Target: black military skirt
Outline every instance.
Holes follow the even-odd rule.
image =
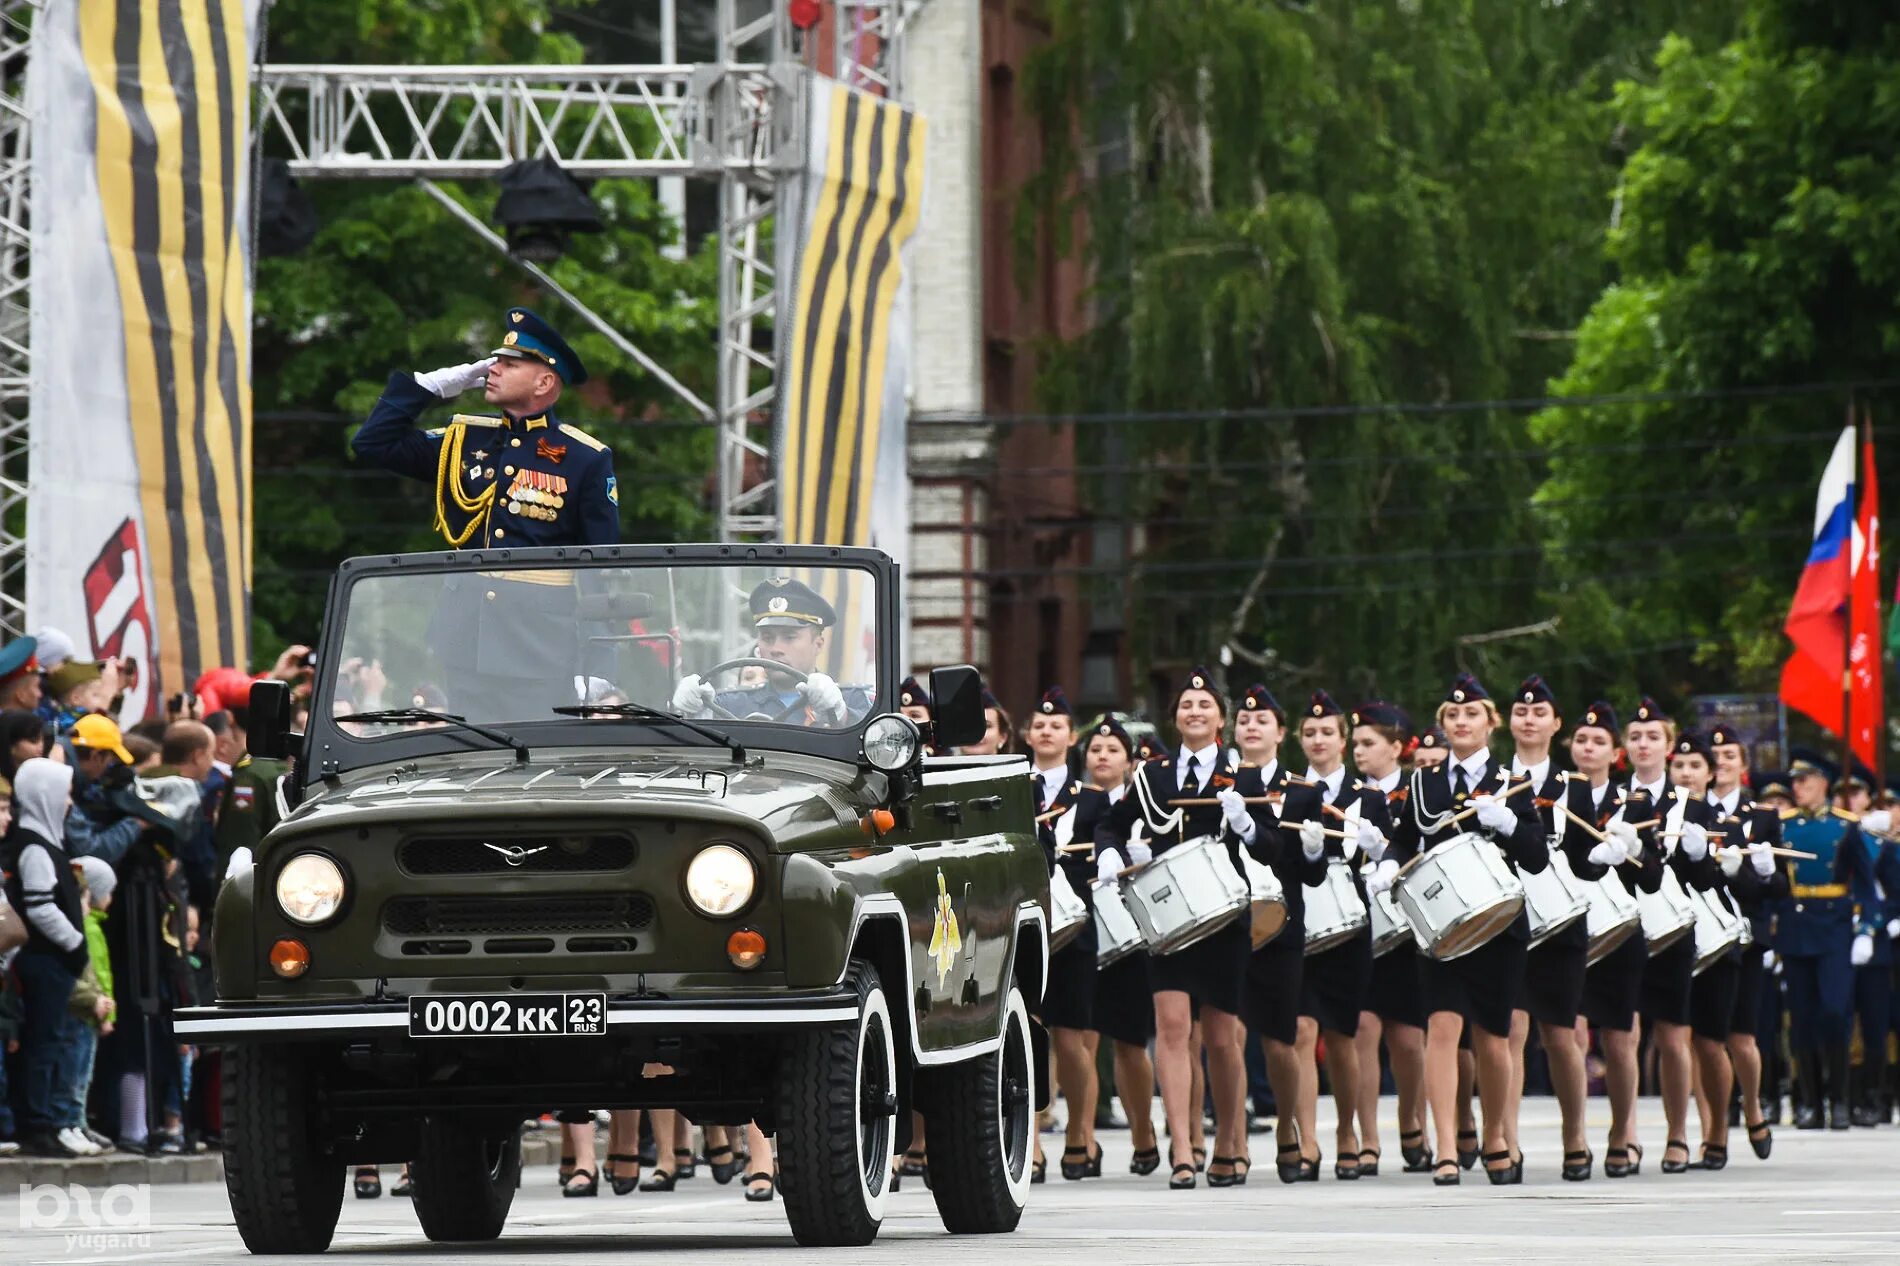
[[[1764,958],[1765,950],[1758,944],[1742,949],[1738,965],[1736,995],[1729,1023],[1730,1034],[1756,1035],[1758,1029],[1765,978]]]
[[[1744,951],[1732,951],[1700,974],[1692,978],[1690,992],[1690,1023],[1695,1037],[1724,1043],[1732,1032],[1737,997],[1743,972],[1741,960]]]
[[[1088,1030],[1091,1026],[1096,988],[1097,939],[1093,917],[1089,917],[1078,935],[1050,958],[1047,985],[1041,1007],[1041,1019],[1046,1026]]]
[[[1242,1011],[1248,962],[1251,952],[1250,911],[1243,909],[1238,918],[1216,933],[1179,952],[1149,955],[1149,981],[1154,992],[1177,991],[1186,993],[1193,1002],[1238,1015]]]
[[[1299,1014],[1314,1018],[1322,1030],[1356,1036],[1360,1012],[1366,1007],[1374,963],[1369,929],[1365,929],[1347,941],[1323,952],[1306,956],[1300,993]]]
[[[1292,1045],[1296,1039],[1306,960],[1303,947],[1303,930],[1298,921],[1290,919],[1286,927],[1269,943],[1251,954],[1247,962],[1244,997],[1241,1014],[1252,1036]]]
[[[1508,1038],[1513,1008],[1520,995],[1528,951],[1528,942],[1515,933],[1527,924],[1521,915],[1518,923],[1471,952],[1449,961],[1440,961],[1425,955],[1419,955],[1421,988],[1426,1016],[1449,1011],[1491,1034]]]
[[[1593,1028],[1624,1032],[1632,1031],[1642,997],[1642,987],[1648,964],[1646,944],[1642,935],[1637,933],[1630,936],[1615,950],[1586,969],[1582,1012]]]
[[[1408,1025],[1423,1028],[1426,1022],[1420,983],[1420,955],[1409,941],[1374,959],[1364,1009],[1378,1016],[1383,1023]]]
[[[1145,1047],[1155,1036],[1155,1022],[1148,955],[1141,950],[1095,971],[1090,1028],[1111,1040]]]
[[[1523,1005],[1534,1021],[1558,1027],[1572,1027],[1582,1009],[1585,986],[1588,939],[1584,918],[1575,922],[1529,952],[1524,979]]]
[[[1664,952],[1650,957],[1644,969],[1640,1009],[1646,1023],[1690,1024],[1690,999],[1694,960],[1694,938],[1692,932],[1683,935]]]

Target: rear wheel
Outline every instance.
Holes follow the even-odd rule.
[[[895,1127],[897,1068],[890,1011],[875,966],[854,960],[845,978],[860,1000],[856,1026],[812,1031],[793,1036],[779,1065],[777,1094],[779,1187],[795,1239],[805,1246],[859,1246],[872,1242],[882,1223]]]
[[[254,1254],[306,1254],[323,1252],[331,1242],[342,1204],[347,1169],[325,1144],[312,1116],[319,1088],[311,1053],[301,1048],[277,1045],[242,1045],[226,1051],[223,1078],[225,1136],[224,1175],[234,1221],[247,1248]]]
[[[1012,985],[1007,1001],[1002,1039],[996,1049],[976,1059],[930,1072],[925,1081],[934,1198],[946,1228],[953,1233],[997,1233],[1015,1230],[1027,1200],[1035,1114],[1037,1064],[1028,1016],[1020,989]]]
[[[449,1117],[424,1117],[420,1127],[417,1151],[410,1165],[415,1211],[425,1235],[433,1241],[479,1241],[496,1239],[503,1229],[516,1191],[521,1158],[519,1124],[499,1133],[491,1122]]]

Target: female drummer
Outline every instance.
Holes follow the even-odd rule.
[[[1288,915],[1281,932],[1248,957],[1244,1006],[1247,1029],[1261,1041],[1270,1085],[1281,1110],[1277,1117],[1278,1173],[1283,1182],[1317,1181],[1320,1165],[1318,1149],[1308,1158],[1303,1149],[1314,1141],[1311,1133],[1301,1136],[1297,1108],[1303,1089],[1303,1069],[1297,1045],[1304,966],[1304,893],[1306,882],[1324,877],[1324,853],[1307,860],[1297,839],[1288,841],[1282,831],[1267,831],[1257,837],[1253,855],[1273,870],[1281,885]],[[1284,801],[1289,778],[1277,755],[1286,730],[1286,715],[1265,684],[1254,684],[1244,692],[1236,713],[1234,736],[1241,758],[1234,790],[1244,798]]]
[[[1317,1139],[1318,1070],[1315,1060],[1319,1037],[1324,1034],[1327,1071],[1337,1110],[1335,1178],[1350,1181],[1360,1177],[1360,1150],[1355,1118],[1359,1081],[1357,1032],[1370,985],[1373,962],[1369,926],[1362,926],[1352,937],[1331,948],[1307,955],[1304,967],[1296,1047],[1301,1065],[1300,1095],[1296,1104],[1301,1139]],[[1309,763],[1304,784],[1290,788],[1282,813],[1283,824],[1299,823],[1304,834],[1320,833],[1329,823],[1352,833],[1348,839],[1321,837],[1328,868],[1319,875],[1322,884],[1334,866],[1347,869],[1363,912],[1363,885],[1355,865],[1362,837],[1383,857],[1388,824],[1384,796],[1349,775],[1344,764],[1348,724],[1344,711],[1326,690],[1313,693],[1300,724],[1299,741]],[[1314,909],[1311,893],[1306,901],[1309,925]]]
[[[898,699],[900,713],[917,724],[926,736],[931,736],[931,725],[933,720],[928,692],[912,677],[904,680],[899,686]],[[924,756],[935,756],[944,754],[933,741],[927,741],[924,746]]]
[[[1709,853],[1708,827],[1714,820],[1705,798],[1711,767],[1706,740],[1697,735],[1673,736],[1673,723],[1654,701],[1644,698],[1624,735],[1632,767],[1631,794],[1647,793],[1650,817],[1662,820],[1654,830],[1667,866],[1686,889],[1712,887],[1720,873]],[[1681,936],[1665,950],[1651,956],[1644,973],[1642,1013],[1652,1032],[1667,1132],[1661,1168],[1665,1174],[1685,1173],[1691,1164],[1685,1129],[1693,1073],[1690,1043],[1690,997],[1695,957],[1693,934]],[[1659,773],[1656,764],[1658,750],[1669,763]]]
[[[1477,948],[1447,962],[1421,956],[1420,982],[1427,1019],[1425,1082],[1437,1142],[1434,1184],[1457,1185],[1461,1174],[1456,1158],[1458,1047],[1468,1021],[1483,1115],[1485,1167],[1493,1184],[1521,1182],[1523,1160],[1506,1146],[1504,1128],[1512,1068],[1509,1044],[1512,1005],[1521,986],[1528,943],[1528,921],[1521,913],[1513,924]],[[1548,845],[1529,795],[1511,792],[1509,771],[1489,754],[1488,739],[1501,720],[1495,705],[1476,678],[1462,673],[1453,683],[1436,716],[1448,739],[1449,759],[1437,769],[1414,771],[1405,810],[1395,824],[1390,845],[1367,885],[1373,893],[1389,890],[1402,867],[1423,852],[1446,845],[1466,834],[1470,820],[1501,849],[1510,865],[1533,874],[1548,865]]]
[[[1560,1108],[1563,1155],[1561,1178],[1572,1182],[1590,1179],[1595,1162],[1588,1149],[1584,1116],[1588,1088],[1584,1045],[1578,1036],[1576,1023],[1582,1002],[1588,945],[1587,921],[1580,917],[1530,950],[1526,968],[1524,1005],[1514,1016],[1513,1051],[1516,1075],[1507,1135],[1515,1146],[1524,1070],[1523,1049],[1533,1019],[1547,1057],[1551,1083]],[[1512,763],[1513,778],[1529,778],[1547,836],[1559,842],[1573,873],[1581,862],[1586,868],[1594,840],[1559,819],[1558,805],[1566,799],[1566,778],[1552,758],[1552,744],[1562,727],[1562,718],[1553,694],[1542,677],[1534,674],[1521,683],[1512,699],[1509,724],[1515,747]]]
[[[1397,1093],[1397,1112],[1404,1173],[1430,1172],[1432,1153],[1425,1140],[1423,1086],[1426,1018],[1419,995],[1416,943],[1408,939],[1375,959],[1357,1036],[1359,1079],[1357,1102],[1361,1176],[1375,1176],[1381,1154],[1378,1124],[1381,1068],[1378,1045],[1384,1040]],[[1353,764],[1363,783],[1386,800],[1388,821],[1402,813],[1406,795],[1401,765],[1410,737],[1410,719],[1396,706],[1381,702],[1362,704],[1353,714]]]
[[[1238,1023],[1250,938],[1247,910],[1220,931],[1176,953],[1152,956],[1149,963],[1157,1026],[1156,1065],[1171,1142],[1171,1189],[1190,1189],[1197,1184],[1190,1130],[1200,1105],[1190,1102],[1193,1004],[1198,1003],[1209,1065],[1208,1081],[1216,1111],[1217,1135],[1208,1170],[1210,1183],[1235,1184],[1245,1152],[1245,1089]],[[1233,789],[1234,769],[1221,743],[1226,704],[1208,670],[1197,668],[1189,674],[1174,701],[1173,715],[1180,746],[1175,756],[1141,765],[1132,782],[1132,791],[1107,811],[1094,833],[1099,867],[1110,852],[1137,864],[1147,850],[1129,840],[1136,823],[1145,823],[1152,833],[1152,853],[1159,857],[1199,836],[1222,836],[1233,850],[1276,828],[1261,806],[1249,807]],[[1216,798],[1220,804],[1173,807],[1175,801]]]
[[[1092,913],[1077,936],[1050,957],[1039,1017],[1049,1029],[1059,1085],[1068,1106],[1065,1147],[1060,1170],[1067,1181],[1101,1176],[1101,1151],[1093,1136],[1098,1088],[1095,1064],[1087,1044],[1095,986],[1097,944]],[[1088,905],[1093,867],[1086,857],[1092,849],[1091,837],[1083,837],[1080,850],[1074,847],[1072,812],[1083,785],[1071,777],[1067,754],[1074,740],[1073,713],[1060,686],[1047,689],[1029,720],[1027,734],[1037,806],[1038,834],[1053,876],[1059,868],[1075,893]],[[1035,1174],[1043,1173],[1038,1134]]]
[[[1133,1149],[1129,1172],[1139,1175],[1151,1174],[1160,1164],[1152,1112],[1155,1073],[1147,1051],[1156,1029],[1146,950],[1139,950],[1095,971],[1088,1051],[1092,1062],[1102,1036],[1112,1043],[1114,1078],[1129,1125]],[[1101,818],[1126,795],[1136,747],[1121,723],[1111,717],[1097,724],[1086,745],[1085,764],[1088,778],[1075,803],[1069,835],[1072,841],[1092,841]]]
[[[1737,969],[1735,1000],[1728,1022],[1725,1046],[1741,1098],[1742,1118],[1750,1145],[1759,1159],[1767,1159],[1772,1148],[1772,1132],[1761,1105],[1762,1061],[1757,1032],[1769,938],[1768,917],[1774,903],[1789,896],[1788,874],[1775,864],[1771,848],[1781,842],[1780,816],[1773,806],[1757,803],[1748,788],[1747,750],[1736,730],[1719,724],[1710,731],[1710,743],[1715,762],[1715,775],[1709,798],[1732,845],[1738,829],[1747,841],[1746,865],[1731,880],[1731,889],[1754,930],[1753,942],[1741,948]],[[1709,1057],[1704,1052],[1705,1029],[1695,1020],[1698,1060],[1706,1069]],[[1726,1103],[1716,1102],[1713,1107],[1725,1115]]]

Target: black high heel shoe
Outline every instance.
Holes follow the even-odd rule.
[[[1082,1148],[1065,1148],[1060,1165],[1063,1178],[1068,1181],[1074,1181],[1101,1176],[1101,1171],[1103,1152],[1098,1142],[1092,1154]],[[1079,1160],[1072,1162],[1070,1156],[1079,1156]]]
[[[695,1178],[699,1159],[690,1147],[674,1149],[676,1179],[681,1180]],[[682,1156],[685,1163],[680,1163]]]
[[[1157,1146],[1138,1150],[1132,1154],[1129,1169],[1130,1174],[1145,1176],[1154,1172],[1160,1165],[1160,1152]]]
[[[1362,1149],[1358,1154],[1358,1176],[1362,1178],[1369,1178],[1378,1176],[1381,1153],[1376,1149]]]
[[[382,1191],[379,1170],[374,1166],[360,1166],[355,1169],[353,1177],[353,1191],[356,1199],[371,1199],[381,1197]]]
[[[1461,1181],[1461,1165],[1456,1159],[1446,1158],[1435,1163],[1432,1181],[1434,1186],[1443,1187],[1459,1185]]]
[[[1702,1146],[1702,1151],[1698,1167],[1705,1170],[1718,1171],[1726,1167],[1729,1152],[1725,1145],[1710,1144],[1705,1142]]]
[[[1462,1169],[1470,1170],[1477,1164],[1480,1157],[1480,1149],[1478,1145],[1479,1134],[1475,1131],[1458,1131],[1457,1136],[1457,1162]],[[1464,1145],[1465,1139],[1470,1139],[1473,1144],[1468,1150]]]
[[[662,1193],[671,1192],[675,1189],[678,1179],[678,1174],[661,1166],[653,1169],[652,1173],[639,1183],[638,1190],[644,1193]]]
[[[763,1172],[756,1172],[745,1177],[745,1199],[749,1202],[769,1202],[774,1199],[775,1181],[773,1174]],[[760,1183],[766,1184],[762,1188],[758,1187]]]
[[[1276,1155],[1276,1167],[1279,1179],[1284,1183],[1291,1184],[1300,1181],[1303,1168],[1303,1159],[1300,1155],[1301,1148],[1298,1144],[1279,1146]],[[1287,1157],[1293,1158],[1290,1162]]]
[[[1563,1157],[1561,1176],[1563,1180],[1575,1182],[1588,1180],[1593,1176],[1594,1158],[1592,1151],[1587,1150],[1566,1152]]]
[[[1046,1158],[1038,1158],[1033,1161],[1030,1172],[1030,1181],[1032,1185],[1038,1185],[1046,1183]]]
[[[1196,1168],[1192,1164],[1182,1163],[1173,1166],[1168,1186],[1170,1190],[1191,1190],[1197,1185]]]
[[[1349,1156],[1342,1152],[1336,1159],[1334,1168],[1336,1180],[1345,1181],[1356,1181],[1361,1175],[1358,1158],[1356,1154]]]
[[[1298,1181],[1305,1182],[1318,1182],[1320,1170],[1323,1163],[1323,1150],[1309,1160],[1303,1157],[1300,1162],[1300,1172]]]
[[[1773,1143],[1773,1134],[1769,1123],[1765,1120],[1755,1125],[1747,1128],[1747,1135],[1751,1148],[1758,1159],[1765,1160],[1769,1158]]]
[[[389,1194],[393,1197],[413,1198],[413,1182],[409,1171],[409,1167],[406,1163],[402,1169],[396,1184],[390,1188]],[[519,1187],[519,1174],[517,1184]]]
[[[708,1149],[706,1157],[712,1177],[717,1184],[724,1185],[729,1184],[739,1172],[748,1158],[736,1152],[730,1144],[723,1144],[717,1147]],[[726,1159],[722,1161],[717,1158],[723,1155]]]
[[[1215,1155],[1212,1159],[1211,1165],[1207,1173],[1207,1183],[1210,1188],[1226,1188],[1241,1185],[1243,1180],[1238,1173],[1238,1167],[1242,1158]],[[1229,1172],[1222,1174],[1213,1173],[1213,1167],[1226,1166]]]
[[[568,1183],[562,1187],[563,1197],[574,1198],[597,1197],[599,1192],[598,1177],[594,1171],[576,1168],[570,1176]],[[585,1186],[574,1185],[576,1179],[585,1179]]]
[[[1688,1158],[1688,1146],[1685,1141],[1671,1139],[1666,1142],[1665,1155],[1661,1163],[1661,1169],[1664,1174],[1679,1174],[1688,1172],[1690,1165]],[[1666,1153],[1679,1149],[1683,1154],[1683,1159],[1673,1162]]]
[[[1424,1130],[1401,1132],[1400,1139],[1404,1173],[1430,1172],[1434,1168],[1431,1148],[1423,1144]],[[1412,1139],[1420,1140],[1416,1143],[1408,1143]]]
[[[603,1169],[613,1193],[617,1196],[623,1196],[639,1189],[641,1179],[638,1154],[608,1154]],[[634,1166],[634,1172],[630,1177],[624,1176],[619,1172],[619,1164],[627,1161]]]
[[[893,1192],[898,1191],[904,1178],[917,1178],[922,1180],[926,1189],[930,1187],[927,1154],[918,1150],[907,1150],[903,1155],[898,1165],[893,1168],[890,1187]]]
[[[1497,1169],[1491,1168],[1492,1162],[1502,1160],[1511,1162],[1512,1156],[1508,1150],[1482,1154],[1482,1159],[1485,1165],[1485,1173],[1491,1184],[1496,1186],[1521,1184],[1522,1170],[1522,1154],[1512,1163]]]
[[[557,1170],[557,1186],[565,1187],[567,1181],[574,1173],[576,1161],[576,1157],[572,1155],[564,1155],[559,1158]]]

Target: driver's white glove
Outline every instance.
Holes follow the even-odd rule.
[[[1699,824],[1685,821],[1681,829],[1680,846],[1683,853],[1693,862],[1699,862],[1707,856],[1709,845],[1707,830]]]
[[[254,866],[253,851],[247,846],[240,846],[234,849],[228,862],[223,878],[227,880],[251,870]]]
[[[1119,883],[1119,874],[1123,864],[1121,859],[1114,851],[1103,851],[1096,854],[1097,880],[1105,886],[1116,887]]]
[[[1878,834],[1885,834],[1889,832],[1893,821],[1891,810],[1876,809],[1860,815],[1860,824],[1863,829]]]
[[[1725,877],[1732,879],[1738,875],[1742,867],[1744,856],[1743,850],[1733,848],[1723,849],[1718,860],[1721,870]]]
[[[709,712],[713,705],[716,694],[714,687],[700,676],[688,674],[678,682],[671,701],[674,711],[685,716],[698,716]]]
[[[1886,927],[1886,932],[1890,939],[1900,939],[1900,916],[1889,921]]]
[[[1772,850],[1772,845],[1765,841],[1757,841],[1748,847],[1749,860],[1758,875],[1765,879],[1773,876],[1775,869],[1775,860]]]
[[[1369,894],[1375,896],[1388,892],[1391,888],[1400,870],[1398,862],[1394,859],[1385,859],[1376,866],[1366,880],[1366,887]]]
[[[494,363],[494,356],[480,360],[424,372],[415,372],[414,377],[418,384],[445,400],[484,384],[488,372]]]
[[[847,719],[847,708],[842,692],[833,679],[822,673],[813,673],[796,688],[804,696],[816,720],[827,725],[842,725]]]
[[[1640,856],[1642,851],[1641,841],[1637,831],[1631,823],[1619,818],[1611,822],[1606,829],[1606,834],[1619,843],[1625,856],[1631,858]]]
[[[1588,860],[1595,864],[1607,867],[1614,867],[1623,863],[1628,856],[1620,839],[1614,835],[1593,847],[1588,854]]]
[[[1144,865],[1151,861],[1153,856],[1152,849],[1149,842],[1145,836],[1131,836],[1126,845],[1127,857],[1129,865]]]
[[[1303,854],[1308,861],[1318,861],[1324,850],[1325,837],[1323,825],[1316,819],[1311,819],[1300,824],[1298,830]]]
[[[1376,863],[1382,860],[1388,844],[1386,836],[1371,822],[1363,819],[1359,822],[1355,844],[1364,852],[1368,859]]]
[[[1219,790],[1216,795],[1222,814],[1224,824],[1243,842],[1251,842],[1256,832],[1256,826],[1243,796],[1232,787]]]
[[[1496,834],[1507,835],[1514,833],[1518,825],[1518,819],[1511,807],[1495,797],[1482,797],[1477,800],[1476,817],[1481,825]]]
[[[1871,961],[1874,953],[1874,941],[1871,933],[1863,932],[1854,937],[1850,952],[1850,963],[1856,967],[1864,966]]]
[[[1779,961],[1776,952],[1771,948],[1764,951],[1762,960],[1762,964],[1765,971],[1772,973],[1777,971]]]

